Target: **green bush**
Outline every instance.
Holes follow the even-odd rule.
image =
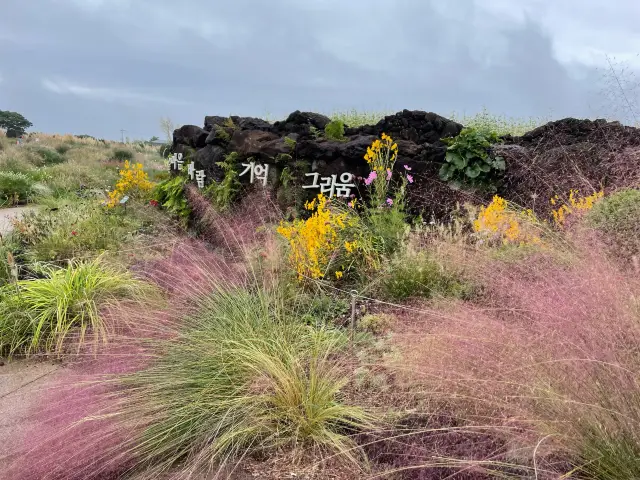
[[[133,160],[135,155],[133,151],[126,149],[118,148],[120,149],[114,149],[112,153],[112,158],[115,160],[123,162],[128,160],[131,161]]]
[[[345,130],[344,123],[340,120],[333,120],[326,125],[324,130],[326,138],[333,140],[342,141],[345,139]]]
[[[58,151],[45,147],[39,147],[34,150],[42,159],[43,166],[53,165],[65,162],[66,160]]]
[[[460,279],[454,272],[448,270],[442,265],[427,255],[422,253],[401,256],[394,260],[383,274],[380,290],[383,297],[391,300],[398,301],[413,297],[427,298],[444,297],[465,298],[471,294],[471,287]]]
[[[67,144],[60,144],[55,147],[56,152],[60,154],[60,155],[64,155],[65,153],[71,149],[71,146]]]
[[[468,128],[464,128],[456,138],[443,138],[442,141],[448,144],[445,161],[440,170],[439,174],[441,179],[448,182],[452,187],[457,188],[464,186],[495,191],[505,169],[505,161],[500,157],[492,158],[490,154],[490,146],[500,140],[496,133]]]
[[[132,421],[146,428],[140,437],[126,439],[121,448],[131,453],[145,478],[157,478],[179,465],[181,470],[209,474],[222,464],[232,465],[247,455],[257,454],[270,455],[285,447],[330,455],[339,453],[357,462],[358,447],[345,433],[351,430],[363,430],[371,424],[370,417],[361,408],[343,404],[339,398],[348,374],[340,354],[347,345],[346,337],[336,330],[315,329],[303,324],[286,308],[278,295],[258,288],[251,292],[244,288],[233,289],[217,289],[212,295],[201,299],[199,311],[190,318],[184,331],[161,347],[162,356],[156,357],[152,365],[137,373],[124,375],[117,384],[118,400],[114,420],[127,424]]]
[[[43,267],[40,273],[44,277],[33,280],[24,280],[0,288],[0,352],[8,352],[8,355],[40,352],[61,354],[71,335],[76,337],[78,348],[84,344],[87,336],[92,336],[95,342],[107,340],[107,328],[99,314],[99,308],[119,297],[138,298],[150,289],[147,285],[135,279],[128,273],[119,271],[102,263],[99,259],[89,262],[81,262],[71,263],[65,268]]]
[[[191,209],[185,196],[184,190],[186,182],[186,177],[180,175],[168,179],[156,185],[153,192],[153,198],[161,204],[165,209],[183,219],[188,218],[191,213]]]
[[[342,298],[332,296],[321,293],[315,294],[301,294],[296,297],[296,304],[295,309],[297,313],[304,322],[310,325],[331,325],[336,320],[349,312],[349,303]]]
[[[26,202],[32,195],[34,191],[34,181],[29,175],[22,173],[18,173],[10,171],[0,171],[0,205],[15,205],[22,202]]]
[[[612,194],[597,202],[589,212],[586,218],[587,223],[603,233],[610,247],[613,254],[627,260],[636,255],[640,255],[640,190],[632,189],[625,189]]]
[[[115,250],[131,239],[141,226],[138,220],[128,215],[106,211],[93,201],[65,204],[54,210],[46,209],[39,211],[26,212],[17,224],[14,235],[24,251],[25,259],[29,261],[45,261],[65,259],[108,250]]]

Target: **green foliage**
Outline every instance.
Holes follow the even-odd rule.
[[[297,143],[297,141],[287,136],[283,138],[285,143],[290,149],[290,150],[292,154],[295,150]]]
[[[25,212],[16,224],[13,234],[21,246],[24,258],[29,261],[46,261],[67,259],[108,250],[116,250],[133,237],[141,226],[139,221],[132,217],[124,214],[105,211],[96,200],[63,204],[53,209],[45,208],[39,211]]]
[[[228,143],[231,139],[231,135],[223,128],[218,126],[214,126],[215,130],[215,138],[219,140],[224,143]]]
[[[89,334],[95,342],[106,341],[107,327],[101,319],[99,313],[100,307],[120,297],[136,298],[150,290],[146,285],[135,279],[128,273],[122,272],[104,264],[100,259],[89,262],[72,262],[65,268],[42,267],[40,274],[44,277],[33,280],[22,280],[14,284],[3,286],[0,291],[0,352],[6,352],[10,354],[43,352],[60,354],[72,335],[80,348]]]
[[[68,151],[70,150],[71,146],[63,143],[56,146],[55,149],[58,154],[63,155]]]
[[[153,192],[153,198],[161,204],[165,209],[183,219],[187,219],[191,213],[191,209],[185,196],[184,190],[186,182],[186,177],[179,175],[162,182],[156,185]]]
[[[34,192],[34,180],[27,174],[8,171],[0,171],[0,206],[5,205],[15,205],[21,202],[25,202],[31,197]]]
[[[381,209],[375,208],[367,208],[365,215],[365,221],[375,249],[382,255],[391,255],[399,250],[404,243],[411,227],[406,222],[406,215],[398,202],[394,202],[394,207]]]
[[[332,140],[341,141],[346,140],[344,135],[345,131],[344,123],[340,120],[333,120],[327,124],[324,129],[325,137]]]
[[[472,128],[464,128],[457,137],[442,139],[448,146],[445,159],[446,163],[442,165],[439,173],[441,179],[447,181],[452,187],[457,188],[464,186],[495,191],[497,183],[505,169],[505,161],[500,157],[491,158],[490,153],[491,145],[499,141],[496,133],[477,130]]]
[[[397,301],[413,297],[429,298],[438,297],[444,297],[465,298],[471,294],[471,287],[459,279],[455,273],[448,270],[442,265],[424,253],[401,255],[390,264],[383,276],[380,290],[384,298]]]
[[[633,255],[640,255],[640,190],[632,189],[625,189],[605,197],[594,205],[587,215],[586,219],[588,223],[604,234],[606,240],[610,247],[613,254],[625,260],[629,260]]]
[[[358,329],[377,335],[385,334],[392,326],[394,322],[394,318],[392,315],[381,313],[369,314],[363,316],[358,322]]]
[[[124,149],[118,148],[120,149],[114,149],[112,153],[112,158],[118,161],[122,161],[123,162],[127,160],[131,161],[134,159],[135,153],[128,149]]]
[[[301,294],[296,297],[296,301],[295,310],[302,320],[309,325],[315,326],[322,325],[331,325],[339,318],[343,316],[349,312],[349,303],[343,298],[327,295],[323,293],[317,293],[315,294]]]
[[[66,160],[63,155],[56,150],[51,149],[46,147],[38,147],[34,149],[37,154],[42,158],[44,166],[54,165],[65,162]]]
[[[215,469],[225,464],[232,466],[243,457],[255,454],[269,455],[284,447],[329,454],[341,454],[356,462],[359,449],[345,433],[350,430],[364,431],[371,423],[371,417],[360,408],[342,403],[340,393],[347,380],[340,354],[347,346],[347,338],[337,330],[312,328],[301,323],[285,305],[277,292],[265,291],[258,287],[250,291],[245,288],[217,289],[208,297],[200,299],[200,310],[188,320],[186,329],[160,347],[162,355],[154,359],[152,365],[137,373],[123,375],[117,386],[118,398],[114,421],[141,425],[146,427],[140,436],[124,439],[124,450],[133,454],[144,478],[159,478],[179,464],[184,471],[198,471],[211,475]]]
[[[27,129],[33,125],[23,116],[17,112],[5,111],[0,110],[0,128],[5,129],[8,137],[16,138],[23,135]]]
[[[228,209],[236,198],[241,186],[239,179],[239,175],[236,169],[236,164],[238,155],[235,151],[225,156],[225,160],[215,164],[222,168],[224,175],[223,179],[219,182],[212,182],[205,192],[209,196],[217,207],[223,210]]]
[[[170,144],[165,144],[167,143],[164,144],[157,147],[157,151],[160,156],[160,157],[165,158],[165,159],[170,157],[172,145]]]
[[[11,235],[8,235],[0,237],[0,287],[8,283],[16,281],[18,277],[18,269],[16,261],[16,253],[18,246]]]

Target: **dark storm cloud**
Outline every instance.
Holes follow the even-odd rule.
[[[200,123],[205,114],[283,115],[297,108],[328,112],[338,109],[385,109],[418,108],[446,114],[452,111],[474,113],[484,106],[498,113],[514,116],[547,115],[597,116],[590,108],[599,76],[595,68],[599,54],[627,55],[638,40],[633,24],[621,14],[618,28],[626,29],[629,48],[619,52],[611,39],[620,33],[614,28],[601,28],[592,45],[583,40],[587,26],[598,28],[599,17],[563,9],[568,3],[578,7],[585,2],[564,0],[564,7],[543,8],[539,0],[524,0],[518,8],[503,0],[432,2],[421,0],[307,0],[303,2],[291,0],[234,0],[229,2],[146,0],[10,0],[0,24],[0,108],[23,112],[39,130],[85,133],[114,138],[122,127],[133,137],[147,137],[158,133],[158,117],[168,116],[178,123]],[[627,13],[632,14],[636,6],[629,0]],[[619,15],[627,1],[615,6]]]

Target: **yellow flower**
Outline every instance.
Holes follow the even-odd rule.
[[[336,271],[335,273],[336,279],[341,279],[343,276],[343,271]]]

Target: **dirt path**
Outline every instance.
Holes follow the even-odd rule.
[[[16,218],[20,216],[27,211],[34,210],[34,207],[26,206],[20,206],[22,207],[6,208],[0,209],[0,235],[4,235],[10,232],[12,228],[11,219]]]

